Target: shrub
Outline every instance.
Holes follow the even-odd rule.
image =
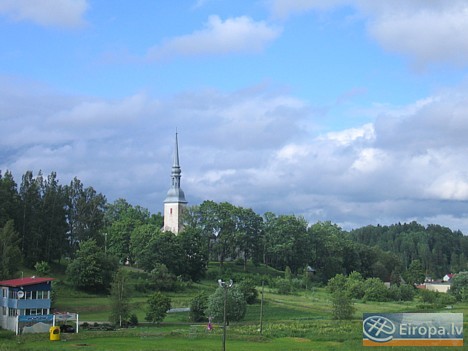
[[[330,293],[334,293],[336,291],[341,291],[345,290],[347,281],[347,278],[342,274],[337,274],[337,275],[329,280],[327,285],[327,289]]]
[[[351,319],[355,311],[355,308],[352,301],[351,297],[345,291],[341,290],[342,291],[335,291],[332,295],[333,315],[334,319],[342,320],[347,319]]]
[[[245,315],[246,311],[246,303],[244,295],[238,286],[235,285],[230,288],[227,288],[226,309],[226,315],[227,321],[239,321],[243,319]],[[216,321],[223,321],[224,315],[224,288],[218,287],[214,293],[208,299],[208,306],[206,313],[209,317],[213,317]]]
[[[364,281],[363,289],[364,287],[364,299],[368,301],[378,301],[382,302],[384,301],[388,301],[388,289],[380,279],[376,278],[369,278]]]
[[[255,286],[255,283],[253,279],[247,278],[245,279],[239,283],[239,287],[243,294],[244,294],[245,300],[248,304],[253,304],[257,302],[258,300],[258,296],[259,294]]]
[[[278,294],[282,294],[286,295],[291,293],[292,291],[292,285],[290,281],[286,279],[282,278],[277,278],[275,281],[274,285],[276,289]]]
[[[202,293],[196,296],[191,300],[190,304],[190,308],[189,317],[192,322],[199,322],[206,321],[207,319],[205,312],[208,306],[208,297],[206,294]]]
[[[158,323],[162,321],[165,317],[168,311],[171,307],[171,302],[170,298],[166,296],[159,292],[157,292],[151,295],[147,302],[148,304],[148,309],[145,318],[148,321],[154,323]]]
[[[138,317],[137,318],[136,314],[131,314],[129,320],[129,325],[132,326],[137,326],[139,324]]]

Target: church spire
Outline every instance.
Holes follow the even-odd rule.
[[[181,170],[179,162],[178,137],[178,133],[176,131],[175,140],[175,144],[173,158],[173,162],[171,174],[172,183],[164,202],[164,225],[163,230],[172,232],[177,235],[183,228],[182,222],[183,212],[187,202],[183,191],[180,186],[181,182]]]

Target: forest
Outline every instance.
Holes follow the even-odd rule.
[[[198,281],[206,275],[208,262],[219,262],[220,266],[229,261],[245,266],[249,263],[267,265],[281,271],[290,270],[293,275],[301,275],[307,267],[315,272],[314,279],[317,283],[325,283],[338,274],[349,275],[353,272],[359,272],[363,278],[379,278],[384,281],[397,280],[410,274],[415,267],[422,273],[435,279],[467,269],[468,239],[460,232],[435,224],[424,226],[415,222],[387,226],[373,225],[347,231],[330,222],[309,223],[302,217],[268,212],[261,215],[248,208],[239,207],[227,202],[217,203],[209,200],[187,208],[184,215],[184,231],[178,235],[162,231],[163,218],[160,213],[152,214],[146,209],[122,199],[109,203],[104,195],[75,178],[68,185],[61,185],[55,172],[46,176],[39,172],[36,176],[30,171],[23,174],[19,186],[10,171],[0,172],[0,280],[16,277],[21,266],[34,267],[46,263],[60,263],[67,266],[67,272],[76,288],[94,291],[109,289],[113,275],[120,265],[135,267],[152,275],[154,284],[171,284],[171,276],[183,281]]]

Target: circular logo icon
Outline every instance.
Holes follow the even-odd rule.
[[[386,342],[392,339],[394,333],[396,329],[394,324],[391,320],[387,318],[382,316],[375,315],[366,318],[363,322],[363,332],[366,337],[370,340],[377,342]]]
[[[20,290],[17,292],[17,295],[18,299],[22,299],[24,296],[24,292]]]

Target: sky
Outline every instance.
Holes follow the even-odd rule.
[[[175,135],[177,129],[183,189],[190,206],[209,200],[250,208],[261,215],[266,212],[303,216],[308,222],[331,221],[346,230],[371,225],[416,221],[422,224],[439,224],[468,234],[468,49],[468,2],[464,0],[159,0],[118,1],[104,0],[0,0],[0,171],[11,170],[19,186],[25,171],[56,173],[61,185],[69,184],[74,177],[106,196],[110,203],[121,197],[154,213],[163,211],[163,202],[169,188]]]

